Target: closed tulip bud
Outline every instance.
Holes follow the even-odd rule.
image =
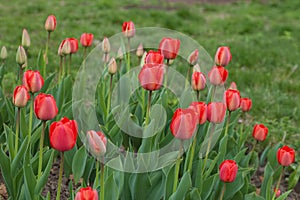
[[[229,85],[229,89],[237,90],[237,86],[235,82],[231,82],[230,87]]]
[[[16,62],[21,66],[22,66],[26,63],[27,59],[27,56],[24,48],[22,47],[24,46],[19,46],[17,50],[16,57]]]
[[[56,17],[53,15],[49,15],[46,20],[45,23],[45,27],[46,31],[51,32],[53,32],[56,28]]]
[[[268,134],[268,128],[262,124],[256,124],[253,129],[252,134],[253,137],[258,141],[264,141],[266,138]]]
[[[117,55],[117,59],[123,60],[122,59],[124,58],[124,54],[121,46],[118,50]]]
[[[162,64],[146,63],[142,68],[138,76],[139,81],[141,85],[144,89],[149,90],[151,91],[160,89],[161,86],[163,82],[164,72],[164,68]]]
[[[288,166],[294,162],[295,162],[295,151],[294,149],[287,146],[283,146],[283,147],[278,149],[277,154],[277,159],[279,164],[283,166]]]
[[[279,189],[276,190],[276,188],[274,188],[274,192],[277,198],[281,195],[281,190]]]
[[[77,52],[78,50],[78,40],[75,38],[68,38],[68,39],[70,46],[70,53],[72,54]]]
[[[61,121],[55,122],[53,122],[50,126],[49,136],[51,147],[61,152],[64,152],[70,150],[75,146],[78,133],[78,129],[77,124],[75,120],[71,120],[66,117],[65,117],[60,120]]]
[[[133,22],[131,21],[127,21],[129,22],[124,22],[122,26],[122,31],[124,36],[128,38],[134,37],[135,35],[135,26]]]
[[[240,92],[237,90],[233,89],[229,89],[225,91],[224,96],[225,102],[228,110],[230,111],[234,111],[240,107]]]
[[[22,46],[26,49],[28,49],[30,46],[30,37],[26,29],[23,29],[22,36]]]
[[[61,52],[63,55],[67,55],[71,53],[71,45],[69,40],[67,39],[65,39],[62,43],[61,50]]]
[[[243,112],[247,112],[250,111],[250,110],[252,106],[252,100],[248,98],[241,98],[241,102],[240,107]]]
[[[192,66],[196,64],[197,64],[199,56],[199,52],[197,48],[196,50],[195,50],[189,55],[188,60],[187,60],[190,66]]]
[[[215,62],[217,66],[222,66],[224,67],[228,65],[232,58],[229,47],[225,46],[223,46],[218,48],[216,53],[215,56]]]
[[[106,37],[105,36],[102,42],[102,51],[105,53],[109,53],[111,48],[110,45],[109,39]]]
[[[209,71],[208,75],[210,82],[213,85],[223,85],[226,81],[228,76],[228,72],[224,67],[220,66],[215,66]]]
[[[192,102],[189,107],[190,108],[194,109],[194,110],[196,113],[199,119],[199,123],[200,125],[204,124],[207,120],[207,104],[206,106],[205,102]]]
[[[226,105],[224,103],[220,102],[212,102],[207,105],[207,120],[210,122],[215,123],[219,123],[223,122],[224,118],[225,118],[226,110]]]
[[[139,58],[143,56],[144,52],[143,46],[142,43],[140,43],[136,51],[137,58],[138,56]]]
[[[180,108],[176,110],[172,118],[170,126],[171,131],[175,138],[177,138],[183,140],[190,139],[193,135],[196,129],[198,122],[197,113],[193,110],[195,109],[190,108],[182,109]]]
[[[116,73],[117,71],[117,64],[115,59],[113,58],[111,58],[109,63],[108,66],[108,72],[112,75]]]
[[[85,188],[81,188],[77,193],[75,197],[75,200],[98,200],[98,194],[97,190],[93,190],[91,187],[87,187]]]
[[[5,46],[3,46],[1,50],[0,57],[3,61],[4,60],[7,58],[7,50]]]
[[[36,92],[40,91],[44,84],[44,80],[41,75],[39,71],[28,70],[24,73],[23,78],[23,80],[22,81],[24,86],[26,86],[27,90],[32,93],[36,93]]]
[[[191,82],[193,90],[199,91],[205,89],[206,83],[206,79],[205,75],[201,72],[195,71],[194,73],[193,71]]]
[[[48,94],[41,93],[37,95],[34,101],[34,111],[37,118],[44,121],[48,120],[52,120],[57,114],[58,113],[58,109],[56,105],[56,102],[53,96],[49,94]]]
[[[198,63],[197,64],[193,66],[193,72],[200,72],[201,71],[200,66]]]
[[[163,38],[160,43],[159,46],[159,50],[166,60],[167,59],[174,59],[176,58],[179,51],[180,45],[180,40],[171,38]]]
[[[105,154],[106,150],[107,140],[105,136],[102,132],[97,132],[93,130],[91,130],[87,132],[87,136],[88,146],[91,151],[93,155],[97,156],[101,156],[101,155]]]
[[[20,107],[25,107],[27,103],[30,98],[30,96],[26,87],[22,85],[21,86],[17,86],[14,91],[13,98],[13,104],[17,107],[22,108]]]
[[[233,160],[224,160],[219,167],[219,172],[220,180],[224,182],[233,182],[236,178],[236,176],[238,171],[238,167],[235,161]]]
[[[83,33],[80,38],[81,45],[84,47],[88,47],[91,46],[93,41],[94,35],[90,33]]]
[[[150,50],[147,54],[145,58],[145,63],[159,64],[163,64],[164,62],[164,58],[162,54],[158,51],[154,51]]]

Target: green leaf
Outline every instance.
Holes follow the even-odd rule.
[[[92,171],[94,166],[95,160],[95,159],[89,156],[88,157],[86,163],[85,169],[83,174],[82,177],[85,181],[86,182],[88,182]]]
[[[245,196],[245,200],[265,200],[263,197],[259,196],[254,192],[246,195]]]
[[[14,199],[16,194],[14,192],[13,181],[11,169],[10,161],[8,157],[4,152],[2,148],[0,148],[0,157],[1,157],[0,161],[1,169],[1,173],[4,179],[6,187],[10,196]]]
[[[278,200],[285,200],[292,190],[290,190],[282,194],[277,198],[275,199]]]
[[[14,138],[15,134],[14,131],[11,130],[8,126],[4,124],[5,133],[6,137],[6,140],[8,147],[10,158],[13,158],[15,156],[14,147]]]
[[[260,156],[260,165],[264,165],[265,162],[269,151],[271,147],[271,144],[269,144],[264,150]]]
[[[26,149],[27,151],[28,145],[28,138],[26,137],[21,146],[16,156],[13,160],[11,165],[12,171],[13,172],[17,172],[19,166],[23,166],[22,165],[21,161],[24,156]]]
[[[74,156],[77,150],[76,144],[75,147],[69,151],[66,151],[64,154],[64,172],[66,177],[70,177],[69,176],[72,172],[72,164]]]
[[[119,196],[118,187],[115,181],[114,182],[113,174],[111,174],[105,181],[105,199],[119,199]]]
[[[296,185],[298,182],[300,175],[300,165],[298,165],[296,169],[290,174],[288,183],[288,187],[289,189],[293,189]]]
[[[191,177],[189,172],[188,171],[186,172],[185,173],[180,181],[180,182],[177,189],[175,193],[173,193],[169,200],[181,200],[185,199],[185,196],[188,191],[192,186]]]
[[[228,199],[229,200],[234,198],[232,198],[244,185],[244,181],[242,173],[239,172],[236,177],[235,181],[231,183],[226,183],[226,189],[224,197],[224,200]]]
[[[201,197],[204,200],[208,199],[208,198],[210,195],[212,191],[217,180],[219,179],[218,174],[214,174],[216,175],[213,175],[209,177],[204,180],[203,181],[202,190],[200,191]]]
[[[271,163],[267,163],[266,168],[265,166],[264,178],[261,186],[260,195],[265,198],[268,199],[272,198],[271,197],[270,190],[271,192],[272,180],[273,178],[272,177],[274,172],[270,164]]]
[[[87,154],[86,150],[84,146],[81,147],[81,148],[77,150],[74,156],[74,158],[72,164],[72,171],[74,175],[74,179],[75,183],[77,183],[81,177],[83,175],[86,164]]]
[[[30,162],[30,148],[28,148],[25,154],[24,161],[23,172],[24,170],[24,179],[25,193],[26,199],[34,199],[34,191],[36,184],[35,176],[32,169]]]
[[[41,90],[40,91],[40,92],[45,93],[46,93],[49,88],[50,85],[56,74],[57,73],[54,73],[48,76],[47,77],[45,81],[44,80],[44,84]]]

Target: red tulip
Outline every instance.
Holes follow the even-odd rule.
[[[164,68],[162,64],[156,64],[146,63],[142,68],[138,76],[139,81],[141,85],[144,89],[149,90],[151,91],[160,89],[161,86],[163,82],[164,72]]]
[[[220,123],[224,120],[226,112],[226,105],[224,103],[220,102],[212,102],[207,105],[207,119],[209,122],[216,123]]]
[[[34,111],[37,118],[44,121],[53,119],[57,114],[58,113],[58,109],[56,105],[56,102],[53,96],[49,94],[47,94],[41,93],[37,95],[34,101]]]
[[[214,66],[210,71],[208,74],[209,79],[211,84],[216,85],[223,85],[227,79],[228,75],[228,72],[224,67],[220,66]]]
[[[77,193],[75,197],[75,200],[98,200],[98,194],[97,190],[93,190],[91,187],[87,187],[85,188],[81,188]]]
[[[78,131],[77,124],[75,120],[69,120],[66,116],[59,121],[57,122],[53,122],[50,126],[50,130],[49,135],[51,147],[57,150],[62,152],[70,150],[74,147],[76,142]]]
[[[238,167],[235,161],[233,160],[224,160],[219,167],[219,170],[220,180],[224,182],[233,182],[235,179],[238,171]]]
[[[190,108],[182,109],[180,108],[176,110],[172,118],[170,126],[171,131],[174,136],[175,137],[182,140],[190,139],[193,135],[196,129],[198,122],[197,113],[193,110],[195,109]]]
[[[235,82],[231,82],[230,87],[229,85],[229,89],[237,90],[237,86]]]
[[[77,52],[78,50],[78,40],[75,38],[68,38],[68,40],[70,44],[70,53],[72,54]]]
[[[262,124],[256,124],[254,127],[252,134],[252,135],[256,140],[260,141],[264,141],[266,138],[268,134],[268,128]]]
[[[59,46],[58,53],[59,56],[63,56],[67,55],[71,53],[71,43],[69,39],[69,38],[65,39],[64,39]]]
[[[215,56],[215,62],[217,66],[222,66],[224,67],[228,65],[232,58],[229,47],[225,46],[223,46],[218,48],[216,53]]]
[[[281,195],[281,190],[279,189],[276,190],[276,188],[274,188],[274,192],[277,198],[278,197]]]
[[[241,98],[241,102],[240,107],[244,113],[245,112],[251,111],[250,110],[252,106],[252,100],[248,98]]]
[[[283,166],[288,166],[294,162],[295,162],[295,151],[294,149],[287,146],[283,146],[283,147],[278,149],[277,154],[277,159],[279,164]]]
[[[188,62],[191,66],[195,65],[198,61],[199,53],[198,49],[195,50],[190,54],[188,58]]]
[[[87,139],[89,147],[91,151],[94,155],[99,156],[105,154],[106,150],[106,148],[107,140],[105,136],[102,132],[97,132],[93,130],[91,130],[87,132]]]
[[[147,54],[145,58],[145,63],[152,63],[159,64],[163,64],[164,60],[164,58],[162,54],[158,51],[154,51],[150,50]]]
[[[180,40],[171,38],[163,38],[160,43],[159,46],[159,50],[166,60],[167,59],[175,59],[179,51],[180,45]]]
[[[192,74],[191,82],[193,90],[199,91],[204,89],[206,85],[206,78],[204,74],[204,73],[196,71]]]
[[[36,70],[37,71],[29,70],[28,70],[24,73],[23,78],[23,84],[27,89],[30,92],[35,93],[39,91],[40,91],[44,84],[44,80],[40,74],[40,72]]]
[[[190,106],[189,107],[194,109],[194,110],[197,114],[198,117],[199,115],[199,124],[204,124],[206,122],[207,118],[207,104],[206,106],[205,102],[192,102]]]
[[[22,85],[21,86],[17,86],[14,91],[13,98],[13,104],[17,107],[22,108],[20,107],[25,107],[27,103],[30,98],[30,96],[26,87]]]
[[[56,17],[53,15],[49,15],[46,20],[45,23],[45,27],[46,31],[51,32],[55,30],[56,28]]]
[[[90,33],[83,33],[80,38],[81,45],[84,47],[88,47],[92,45],[94,35]]]
[[[131,21],[127,21],[129,22],[124,22],[122,26],[122,31],[125,37],[130,38],[135,36],[135,26],[133,22]]]
[[[224,96],[225,102],[228,110],[230,111],[234,111],[240,107],[240,92],[237,90],[233,89],[229,89],[225,91]]]

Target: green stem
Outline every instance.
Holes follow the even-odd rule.
[[[216,86],[215,85],[211,86],[214,87],[212,89],[211,102],[213,102],[216,90]]]
[[[31,137],[32,127],[33,115],[34,99],[34,94],[32,93],[30,93],[31,98],[30,107],[29,120],[28,135],[28,140],[30,144]]]
[[[197,101],[200,101],[200,91],[197,90],[196,92],[197,94]]]
[[[191,174],[192,168],[192,167],[194,156],[195,149],[197,141],[197,135],[195,135],[191,148],[191,152],[188,168],[188,172],[189,170]]]
[[[206,151],[206,155],[204,161],[204,162],[202,170],[202,174],[204,174],[204,172],[206,164],[208,157],[211,144],[212,140],[213,133],[215,128],[215,124],[213,122],[209,137],[208,145]]]
[[[282,176],[283,176],[285,167],[283,165],[282,170],[282,172],[281,173],[278,181],[273,195],[272,200],[275,200],[276,194],[276,192],[279,188],[281,182]]]
[[[231,111],[229,111],[226,123],[225,134],[223,135],[227,136],[230,122]]]
[[[188,67],[187,75],[187,79],[186,77],[188,83],[190,83],[190,68],[192,67]]]
[[[23,70],[22,65],[19,65],[19,70],[18,81],[21,85],[22,84]]]
[[[168,58],[166,61],[166,66],[165,70],[166,68],[164,79],[164,84],[165,88],[169,87],[167,86],[168,80],[168,69],[170,64],[170,60]]]
[[[150,90],[149,89],[148,100],[148,101],[146,113],[145,125],[148,125],[149,121],[150,110],[151,104],[152,91]]]
[[[21,108],[18,107],[17,114],[16,124],[16,128],[15,143],[15,156],[16,156],[18,152],[18,148],[19,134],[20,118],[20,112]]]
[[[181,160],[181,156],[183,148],[183,141],[181,140],[179,151],[178,157],[176,163],[175,168],[174,179],[173,192],[174,194],[177,189],[178,182],[179,176],[179,172]]]
[[[60,200],[61,187],[62,183],[63,168],[64,158],[64,152],[61,152],[61,160],[59,173],[58,186],[56,198],[56,200]]]
[[[39,158],[38,171],[38,175],[37,180],[39,180],[41,176],[42,169],[43,155],[43,148],[44,136],[46,125],[46,121],[42,121],[43,126],[42,128],[42,132],[40,140],[39,149]]]
[[[43,77],[46,77],[46,72],[47,58],[48,50],[50,39],[50,33],[52,32],[48,32],[48,35],[46,43],[45,53],[44,60],[45,58],[44,62],[43,69],[42,75],[43,73]]]
[[[63,62],[62,73],[62,77],[64,77],[66,72],[65,72],[67,67],[66,63],[67,64],[66,60],[67,56],[66,54],[63,58]]]
[[[85,62],[87,50],[87,47],[84,47],[84,55],[83,60],[84,58],[84,64]]]
[[[99,179],[98,181],[99,177],[99,163],[96,159],[96,176],[94,182],[94,186],[95,188],[99,185],[99,181],[98,183]]]
[[[129,72],[130,68],[130,49],[131,51],[130,46],[130,38],[128,38],[127,54],[127,72]]]
[[[108,96],[107,101],[107,120],[108,118],[109,113],[110,109],[111,99],[112,88],[113,74],[111,74],[110,77],[110,83]]]
[[[59,69],[58,80],[59,84],[61,79],[62,74],[63,62],[63,58],[64,57],[60,56],[60,64]]]
[[[72,58],[72,53],[70,53],[68,66],[67,75],[70,75],[71,68]]]
[[[253,153],[258,142],[257,140],[256,140],[251,150],[250,154],[254,154]]]
[[[223,199],[226,189],[226,183],[224,181],[224,183],[221,194],[220,199],[221,200]]]
[[[101,177],[100,188],[100,200],[104,200],[104,190],[105,192],[104,184],[105,186],[104,178],[105,172],[104,174],[105,168],[104,161],[104,157],[102,158],[101,167],[101,175],[100,179]]]

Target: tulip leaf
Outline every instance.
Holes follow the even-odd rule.
[[[8,126],[4,124],[5,133],[6,137],[6,144],[7,142],[9,152],[10,158],[13,158],[15,156],[14,147],[14,138],[15,134]]]
[[[105,191],[104,196],[105,194],[105,199],[119,199],[119,195],[118,186],[114,180],[113,174],[111,174],[105,181]]]
[[[24,181],[25,193],[26,199],[34,199],[34,189],[36,185],[35,175],[34,174],[31,166],[30,159],[30,152],[31,148],[28,148],[25,154],[24,161],[23,169],[24,173]]]
[[[282,194],[277,198],[275,199],[278,200],[285,200],[292,190],[290,190]]]
[[[229,199],[227,200],[233,199],[235,198],[232,198],[244,185],[245,180],[243,178],[243,174],[240,172],[238,172],[236,178],[233,182],[229,183],[226,183],[226,189],[224,197],[224,200]]]
[[[289,189],[293,189],[298,182],[300,175],[300,165],[298,165],[296,169],[290,174],[288,183],[288,187]]]
[[[186,194],[188,191],[192,186],[191,177],[189,172],[188,171],[186,172],[185,173],[181,179],[177,189],[175,193],[173,193],[169,199],[170,200],[180,200],[185,199]]]
[[[82,176],[86,183],[87,182],[88,182],[92,171],[94,166],[95,160],[95,159],[89,156],[88,157],[86,163],[85,169],[84,172]]]
[[[0,158],[1,173],[4,179],[5,184],[9,194],[12,198],[13,199],[15,199],[15,195],[16,195],[14,192],[13,180],[11,168],[9,157],[5,154],[2,148],[0,148],[0,154],[1,160]]]
[[[46,80],[45,78],[44,84],[40,91],[42,93],[46,93],[50,85],[56,74],[57,73],[52,73],[51,75],[47,76]]]
[[[260,157],[260,165],[264,165],[265,164],[268,153],[271,147],[271,144],[269,144],[264,150],[261,154]]]
[[[268,199],[270,199],[270,192],[272,184],[273,177],[272,179],[272,177],[274,172],[270,164],[271,163],[267,163],[266,167],[265,168],[264,174],[264,178],[261,186],[260,195],[265,198]]]
[[[27,135],[28,133],[28,128],[27,124],[28,125],[26,121],[26,109],[21,109],[20,116],[20,135],[23,140]]]
[[[74,157],[75,154],[77,150],[76,144],[75,147],[70,150],[65,152],[64,155],[64,170],[66,177],[70,177],[69,176],[72,172],[72,164]]]
[[[254,192],[253,192],[249,194],[246,194],[245,196],[245,200],[265,200],[263,197],[259,196]]]
[[[216,175],[213,175],[209,177],[204,180],[203,179],[203,183],[201,193],[201,197],[203,200],[208,199],[208,198],[210,195],[219,177],[218,174],[214,174]]]
[[[21,160],[23,159],[26,149],[27,151],[28,145],[28,138],[26,137],[22,144],[21,145],[21,146],[16,156],[13,160],[11,165],[12,171],[12,172],[16,172],[18,170],[18,166],[22,165],[21,164]]]
[[[72,171],[74,175],[74,179],[75,183],[77,183],[83,174],[85,169],[87,157],[87,153],[85,147],[83,146],[77,150],[74,156],[72,163]]]

